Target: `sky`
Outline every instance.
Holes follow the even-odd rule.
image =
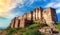
[[[59,22],[60,20],[60,0],[0,0],[0,28],[4,28],[8,27],[11,21],[14,17],[17,17],[22,15],[27,12],[31,11],[38,7],[43,7],[41,8],[45,9],[49,7],[55,8],[56,10],[57,15],[58,19]]]

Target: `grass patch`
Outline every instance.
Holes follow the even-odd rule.
[[[33,22],[33,23],[25,28],[12,28],[4,29],[7,31],[6,35],[12,35],[16,34],[21,35],[42,35],[42,33],[38,31],[38,28],[41,28],[49,25],[42,23]]]
[[[57,22],[56,29],[60,30],[60,21],[58,24]]]
[[[29,30],[23,33],[23,35],[44,35],[42,33],[35,29],[31,30]]]
[[[41,28],[49,25],[45,24],[41,23],[42,24],[38,23],[34,23],[36,24],[33,24],[25,28],[32,29]]]

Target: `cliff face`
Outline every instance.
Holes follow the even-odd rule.
[[[53,23],[55,23],[59,20],[57,18],[55,9],[51,8],[46,8],[48,9],[44,10],[40,7],[41,8],[36,8],[36,9],[30,12],[26,13],[22,16],[16,17],[12,20],[10,26],[8,27],[13,28],[17,28],[22,27],[23,28],[28,24],[29,24],[33,21],[34,21],[42,23],[47,23],[48,25],[53,27]]]

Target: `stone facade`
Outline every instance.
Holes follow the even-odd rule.
[[[50,26],[54,26],[52,25],[54,24],[58,21],[55,9],[51,8],[48,8],[44,10],[40,7],[41,8],[37,8],[30,12],[26,13],[22,16],[17,17],[12,20],[10,26],[10,28],[16,28],[20,27],[24,28],[24,27],[32,22],[32,21],[36,21],[42,23],[46,23]]]

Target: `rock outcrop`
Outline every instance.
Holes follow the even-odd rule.
[[[17,17],[14,18],[11,22],[10,26],[8,27],[13,28],[17,28],[22,27],[23,28],[29,24],[31,24],[32,21],[34,21],[42,23],[46,23],[51,27],[53,27],[53,23],[54,24],[58,21],[55,9],[53,8],[48,8],[44,10],[40,7],[41,8],[37,8],[30,12],[24,14],[24,15]]]

